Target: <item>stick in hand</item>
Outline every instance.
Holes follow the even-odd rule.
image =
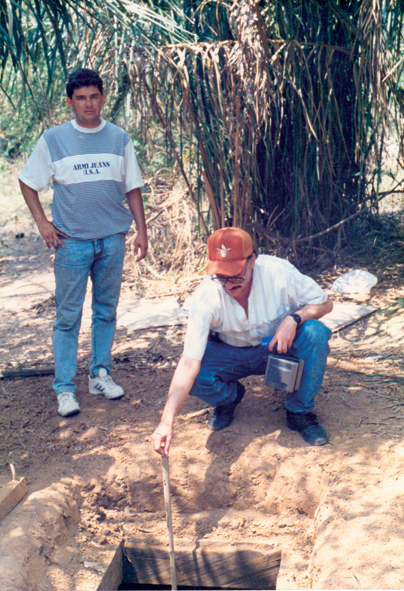
[[[170,564],[171,586],[172,590],[177,590],[176,572],[175,563],[174,545],[173,536],[172,524],[171,511],[170,490],[169,477],[169,471],[168,456],[162,456],[163,480],[164,494],[167,524],[169,535],[170,560]]]

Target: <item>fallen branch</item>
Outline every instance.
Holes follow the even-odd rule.
[[[32,368],[23,368],[7,370],[0,370],[0,379],[13,379],[30,377],[41,376],[53,375],[55,370],[53,365],[51,366],[43,366]]]
[[[294,245],[317,238],[330,232],[336,229],[344,224],[349,221],[359,216],[376,204],[373,202],[368,205],[366,205],[359,211],[351,215],[330,227],[320,232],[310,236],[291,241]],[[377,198],[376,203],[378,203],[386,197],[394,193],[398,193],[402,194],[402,191],[398,191],[397,189],[404,181],[400,181],[392,190],[381,193],[379,197]]]

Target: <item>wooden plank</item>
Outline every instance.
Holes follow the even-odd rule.
[[[113,558],[109,565],[107,570],[98,587],[97,586],[97,591],[109,591],[118,589],[123,579],[123,542],[121,542],[117,549]]]
[[[261,548],[255,544],[242,544],[235,546],[224,546],[219,543],[211,543],[207,545],[196,544],[185,546],[176,544],[175,552],[177,579],[178,586],[182,586],[241,589],[275,589],[281,558],[281,551],[268,548],[264,546]],[[124,545],[124,555],[129,561],[132,568],[128,582],[144,585],[170,586],[170,565],[168,547],[147,545],[134,541],[126,541]],[[124,576],[128,577],[128,568]]]
[[[371,305],[367,305],[354,303],[336,303],[334,306],[333,311],[322,318],[321,320],[332,332],[336,332],[375,312],[377,308]]]
[[[25,478],[22,478],[18,481],[13,480],[6,485],[0,489],[0,521],[17,505],[28,492],[27,486]]]

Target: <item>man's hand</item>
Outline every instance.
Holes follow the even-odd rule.
[[[272,352],[276,343],[277,343],[277,352],[282,354],[286,353],[291,347],[293,343],[298,325],[292,316],[287,316],[281,323],[275,333],[273,338],[269,344],[268,348]],[[333,310],[333,304],[329,297],[326,302],[319,304],[307,304],[296,312],[301,318],[302,324],[310,319],[319,319]]]
[[[162,421],[153,433],[151,439],[154,451],[163,456],[168,456],[170,446],[173,434],[173,430],[171,426],[166,423]]]
[[[200,360],[198,360],[182,355],[179,361],[171,383],[168,396],[160,423],[152,435],[151,439],[154,451],[163,456],[168,454],[173,434],[173,426],[175,417],[191,390],[195,379],[199,372],[201,364]]]
[[[147,234],[144,232],[138,232],[133,243],[133,247],[134,255],[136,256],[140,249],[140,254],[137,258],[136,261],[138,262],[145,258],[146,254],[147,254],[148,246]]]
[[[46,219],[44,219],[37,223],[39,232],[44,239],[46,244],[48,248],[53,248],[56,250],[58,246],[65,248],[65,246],[59,236],[68,237],[66,234],[56,229],[54,225]]]
[[[295,320],[291,316],[287,316],[281,323],[276,331],[274,336],[268,346],[269,351],[273,352],[274,347],[277,343],[277,352],[281,354],[287,353],[287,352],[291,347],[296,334],[297,324]]]
[[[66,234],[56,229],[54,225],[48,220],[40,203],[38,192],[24,183],[23,181],[19,180],[21,191],[26,202],[37,224],[39,232],[44,239],[48,248],[57,248],[57,246],[65,247],[65,246],[58,236],[68,237]]]

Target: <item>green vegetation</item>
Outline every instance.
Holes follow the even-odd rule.
[[[125,126],[136,139],[141,161],[155,171],[164,167],[177,170],[183,176],[190,197],[198,207],[200,224],[207,229],[233,224],[252,230],[258,241],[284,254],[310,248],[337,249],[344,239],[345,222],[365,211],[377,211],[383,172],[385,138],[400,137],[394,130],[400,126],[404,103],[401,79],[404,62],[402,47],[404,5],[401,0],[275,0],[271,1],[235,0],[163,0],[136,2],[112,0],[0,0],[1,71],[0,84],[0,107],[1,151],[9,156],[28,150],[44,128],[68,117],[64,108],[64,82],[68,72],[83,65],[98,70],[108,83],[107,117]]]

